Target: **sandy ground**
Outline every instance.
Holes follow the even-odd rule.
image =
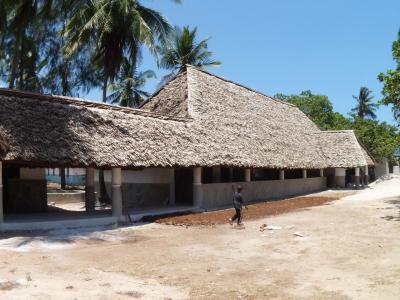
[[[297,211],[246,222],[244,230],[226,225],[184,227],[152,224],[115,229],[60,230],[36,235],[3,236],[0,242],[0,299],[166,299],[400,299],[400,177],[380,182],[369,189],[326,205],[302,209]],[[267,224],[276,230],[259,231],[261,224]]]

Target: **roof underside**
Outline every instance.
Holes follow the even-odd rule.
[[[43,97],[6,92],[0,92],[0,159],[44,166],[60,166],[83,167],[87,166],[132,168],[157,166],[161,167],[176,166],[226,166],[280,168],[303,168],[354,167],[365,165],[367,161],[352,131],[338,134],[321,132],[313,122],[295,106],[274,99],[189,66],[187,71],[180,74],[152,97],[140,110],[118,109],[107,106],[70,100],[66,102],[56,97]],[[7,151],[1,152],[2,144],[3,140],[7,142]]]

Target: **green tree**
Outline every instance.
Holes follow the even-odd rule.
[[[209,38],[197,42],[196,38],[197,30],[197,26],[191,31],[187,25],[182,30],[177,26],[172,34],[171,34],[169,42],[156,48],[161,58],[159,62],[160,67],[173,71],[165,77],[164,81],[173,76],[176,71],[185,69],[186,65],[192,65],[198,68],[202,69],[209,66],[217,66],[221,65],[221,62],[212,59],[212,53],[208,49],[208,44]]]
[[[373,97],[371,94],[373,93],[366,87],[362,87],[361,86],[358,97],[353,95],[353,97],[357,102],[357,103],[356,107],[352,109],[352,112],[356,114],[358,117],[362,119],[370,117],[372,119],[376,119],[376,115],[375,113],[378,106],[377,104],[372,102]]]
[[[124,56],[131,62],[136,61],[138,52],[142,44],[145,45],[155,54],[156,42],[159,41],[164,42],[166,37],[171,31],[171,27],[164,17],[158,12],[142,5],[138,0],[121,0],[117,1],[103,0],[78,0],[72,8],[72,16],[67,25],[65,32],[67,39],[66,52],[70,56],[84,46],[94,48],[92,58],[93,64],[101,71],[103,76],[102,85],[103,94],[102,97],[103,102],[107,102],[107,88],[108,84],[113,82],[121,66]],[[99,173],[100,189],[100,198],[105,202],[109,202],[110,200],[107,194],[104,181],[104,174],[101,170]]]
[[[41,91],[39,76],[40,71],[43,67],[41,51],[46,35],[45,20],[48,14],[51,0],[3,0],[0,6],[0,12],[3,16],[0,26],[1,34],[0,45],[1,73],[4,80],[8,82],[8,87],[34,91]]]
[[[400,30],[398,34],[397,40],[393,42],[392,51],[393,57],[397,65],[395,70],[388,69],[386,73],[379,73],[378,78],[383,84],[382,95],[383,93],[384,98],[379,102],[385,105],[392,105],[392,110],[395,117],[400,125]]]
[[[323,95],[314,95],[311,91],[307,90],[302,92],[298,95],[292,95],[276,94],[274,97],[281,100],[286,101],[297,106],[312,120],[322,129],[332,129],[334,126],[334,116],[333,107],[331,102],[327,96]]]
[[[138,72],[135,65],[130,64],[128,60],[125,58],[122,64],[120,74],[118,77],[118,82],[111,84],[110,88],[112,92],[108,97],[108,101],[112,103],[118,103],[120,106],[137,108],[142,103],[151,95],[148,92],[144,91],[143,88],[147,80],[156,77],[155,73],[151,70],[147,70],[143,72]]]
[[[374,157],[379,160],[379,159],[386,158],[393,159],[393,154],[396,148],[400,147],[400,134],[398,129],[394,126],[388,124],[384,122],[381,123],[375,120],[364,119],[357,117],[354,121],[353,126],[352,126],[358,139],[366,146]]]

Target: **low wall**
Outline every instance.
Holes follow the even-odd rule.
[[[53,202],[58,204],[73,203],[78,203],[85,202],[85,192],[83,191],[68,191],[63,193],[48,191],[47,195],[48,203],[49,203]]]
[[[316,177],[314,178],[288,179],[281,181],[282,180],[259,181],[234,183],[235,186],[240,185],[244,188],[243,193],[244,198],[246,202],[261,201],[298,195],[310,193],[325,189],[327,185],[327,181],[326,177]],[[203,203],[202,207],[208,209],[222,207],[232,204],[232,183],[214,183],[212,184],[202,184],[202,191]]]
[[[138,206],[147,205],[162,205],[166,204],[170,202],[170,184],[144,183],[122,183],[121,187],[122,191],[122,198],[124,205],[124,209],[133,209]],[[111,184],[108,182],[106,182],[106,188],[109,195],[111,198]],[[97,182],[95,184],[97,190],[99,190],[99,186]]]

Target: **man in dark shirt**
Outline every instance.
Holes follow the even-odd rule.
[[[236,190],[236,192],[234,187],[232,184],[233,196],[233,205],[235,209],[235,214],[233,217],[229,219],[229,223],[232,224],[233,221],[237,220],[237,224],[239,225],[243,225],[242,220],[242,215],[243,217],[242,211],[242,207],[244,204],[242,193],[243,188],[239,185]]]

